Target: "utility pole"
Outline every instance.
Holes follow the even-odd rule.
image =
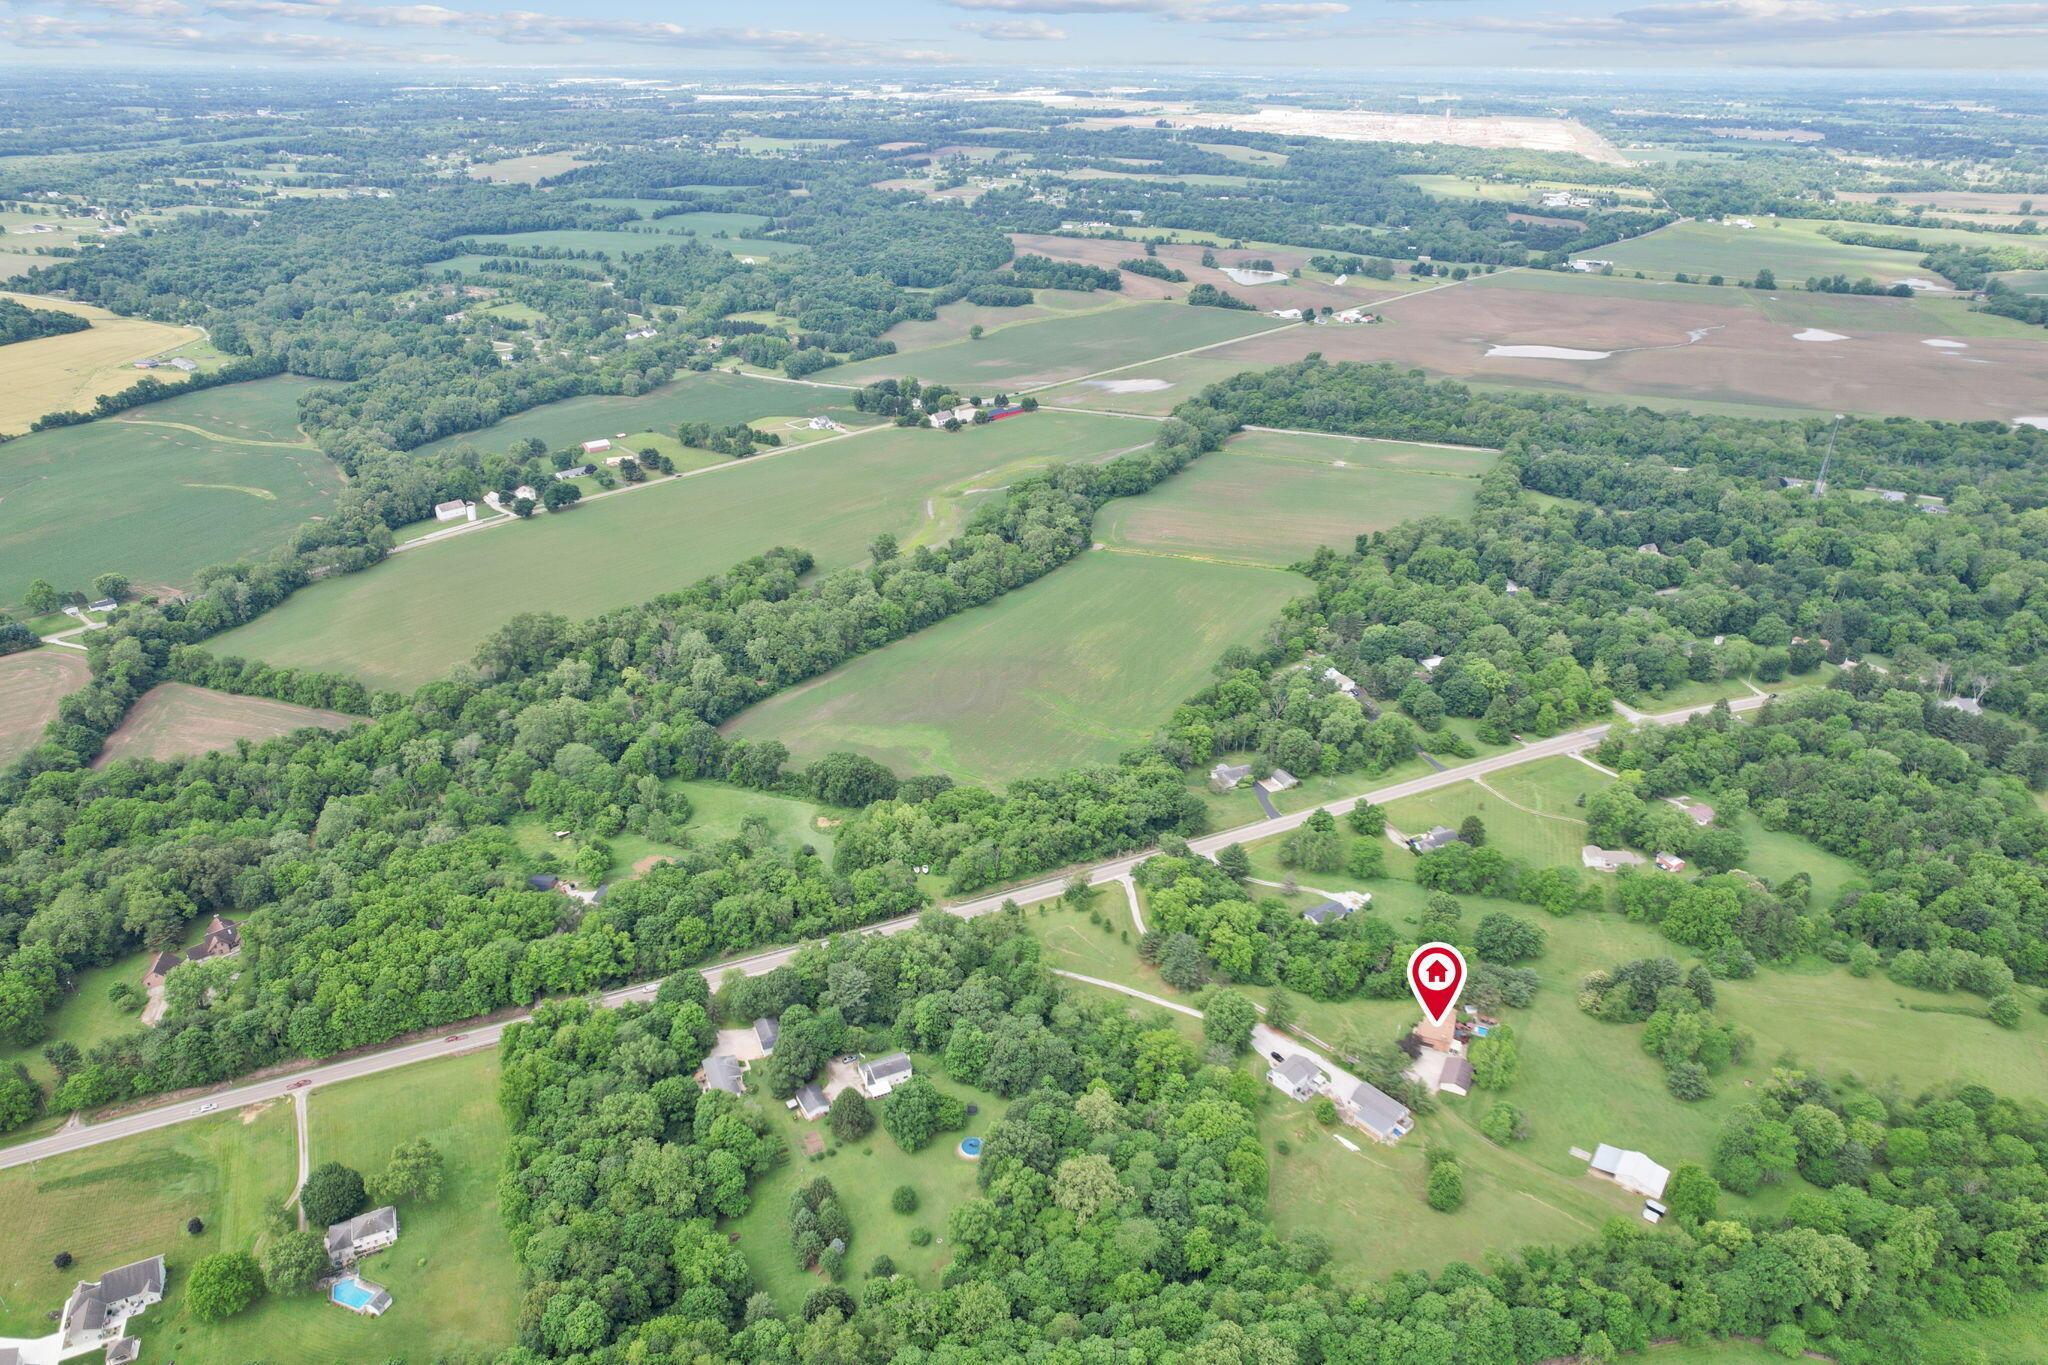
[[[1814,497],[1819,498],[1825,493],[1827,473],[1839,428],[1844,419],[1845,414],[1837,413],[1830,429],[1829,439],[1819,473],[1814,485]]]

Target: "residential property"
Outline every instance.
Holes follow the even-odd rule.
[[[1654,859],[1654,864],[1659,870],[1675,873],[1683,870],[1687,865],[1684,859],[1668,852],[1659,852]]]
[[[435,519],[440,522],[448,522],[460,520],[475,521],[475,509],[473,503],[460,499],[456,499],[437,504],[434,509]]]
[[[829,1112],[829,1103],[822,1089],[814,1084],[806,1084],[785,1104],[806,1121],[816,1121]]]
[[[861,1058],[858,1064],[858,1073],[861,1089],[868,1098],[882,1098],[913,1075],[912,1061],[905,1053],[897,1052],[872,1060]]]
[[[1703,803],[1691,803],[1684,807],[1685,814],[1697,825],[1703,827],[1710,825],[1714,822],[1716,814],[1714,808]]]
[[[531,485],[521,485],[514,490],[514,499],[525,499],[529,501],[538,501],[539,495],[536,489]]]
[[[1280,308],[1271,310],[1269,315],[1276,318],[1300,321],[1303,317],[1303,310],[1299,308]]]
[[[763,1017],[755,1019],[753,1026],[763,1056],[772,1055],[779,1037],[780,1024],[778,1019]]]
[[[1332,666],[1325,668],[1322,674],[1323,679],[1334,683],[1338,690],[1348,693],[1352,692],[1358,685],[1354,680]]]
[[[1355,912],[1356,906],[1334,898],[1325,900],[1303,911],[1303,918],[1318,927],[1343,920]]]
[[[1421,835],[1410,837],[1406,842],[1410,850],[1418,855],[1444,848],[1453,843],[1461,841],[1456,831],[1446,826],[1438,825]]]
[[[1638,546],[1638,554],[1656,557],[1662,557],[1662,553],[1657,543],[1645,543]]]
[[[1463,1056],[1453,1056],[1445,1059],[1437,1084],[1437,1090],[1461,1096],[1467,1095],[1473,1084],[1473,1070],[1470,1060]]]
[[[391,1206],[383,1206],[327,1228],[325,1242],[330,1262],[338,1267],[346,1267],[364,1257],[389,1248],[398,1240],[400,1228],[397,1210]]]
[[[1881,500],[1888,503],[1902,504],[1908,501],[1908,494],[1902,490],[1884,489],[1874,489]]]
[[[102,598],[88,604],[88,611],[103,614],[117,609],[119,604],[114,598]]]
[[[1639,866],[1645,861],[1642,855],[1629,850],[1610,850],[1589,844],[1581,847],[1582,865],[1591,870],[1613,872],[1625,866]]]
[[[559,470],[557,476],[561,479],[572,479],[586,476],[594,473],[594,465],[583,463]]]
[[[1299,784],[1299,779],[1284,768],[1275,768],[1262,785],[1271,794],[1291,789]]]
[[[1316,1095],[1327,1081],[1327,1076],[1314,1060],[1304,1055],[1295,1054],[1271,1065],[1267,1072],[1267,1079],[1273,1086],[1297,1101],[1307,1101]]]
[[[1589,1174],[1611,1180],[1623,1188],[1651,1199],[1662,1198],[1670,1172],[1639,1151],[1620,1149],[1600,1143],[1589,1163]]]
[[[174,952],[160,952],[153,957],[146,968],[143,983],[146,992],[159,987],[172,968],[185,962],[202,962],[234,955],[240,951],[239,922],[227,920],[215,914],[209,921],[206,933],[200,942],[181,955]]]
[[[1452,1053],[1460,1050],[1457,1021],[1454,1014],[1448,1013],[1439,1021],[1433,1021],[1425,1016],[1418,1023],[1413,1032],[1424,1046],[1439,1052]]]
[[[165,362],[170,367],[186,373],[196,372],[198,366],[196,362],[184,357],[174,357]]]
[[[1942,707],[1975,716],[1983,713],[1983,707],[1981,701],[1975,698],[1952,696],[1939,703]]]
[[[540,891],[554,891],[561,880],[553,874],[541,873],[529,877],[526,884],[529,889]]]
[[[717,1090],[736,1095],[744,1095],[743,1069],[737,1058],[726,1055],[713,1055],[705,1059],[699,1074],[700,1088],[705,1091]]]
[[[1221,790],[1229,790],[1234,788],[1252,773],[1250,765],[1231,765],[1219,761],[1211,770],[1209,776],[1212,783],[1217,785]]]
[[[1425,674],[1431,674],[1439,668],[1444,663],[1444,656],[1438,654],[1428,656],[1420,661],[1421,672]]]
[[[1349,1095],[1338,1099],[1339,1113],[1351,1124],[1364,1130],[1378,1141],[1391,1144],[1407,1134],[1413,1127],[1412,1114],[1405,1106],[1367,1082],[1361,1081]]]
[[[929,424],[936,428],[943,428],[950,422],[956,421],[964,425],[972,422],[976,409],[972,403],[964,403],[952,408],[945,408],[932,412],[928,418]]]
[[[583,442],[580,449],[587,455],[594,455],[609,451],[612,447],[612,441],[606,437]]]
[[[1521,586],[1518,582],[1512,579],[1506,579],[1504,586],[1504,593],[1507,595],[1519,595],[1523,590]]]
[[[163,1299],[166,1275],[163,1257],[158,1255],[105,1272],[95,1281],[79,1281],[60,1312],[60,1353],[71,1354],[98,1342],[113,1343],[124,1336],[125,1321]]]

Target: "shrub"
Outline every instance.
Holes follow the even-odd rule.
[[[1326,1127],[1334,1127],[1338,1120],[1338,1112],[1334,1101],[1327,1095],[1317,1096],[1310,1107],[1316,1121]]]
[[[920,1200],[917,1190],[910,1185],[900,1185],[891,1195],[891,1207],[894,1212],[903,1215],[914,1213],[919,1206]]]
[[[204,1232],[205,1226],[204,1220],[196,1216],[189,1219],[186,1224],[185,1229],[188,1235],[197,1236]]]
[[[933,1239],[933,1234],[929,1228],[920,1226],[912,1229],[909,1235],[908,1239],[913,1246],[922,1247],[929,1246]]]
[[[53,1266],[60,1270],[65,1269],[72,1265],[74,1258],[68,1251],[60,1251],[53,1259]]]
[[[312,1227],[287,1232],[273,1239],[264,1254],[262,1268],[265,1286],[272,1294],[287,1295],[309,1289],[327,1269],[329,1264],[322,1232]]]
[[[1443,1160],[1433,1164],[1428,1178],[1426,1199],[1430,1207],[1440,1212],[1452,1212],[1462,1206],[1465,1197],[1461,1169],[1454,1160]]]
[[[836,1138],[843,1143],[852,1143],[866,1136],[874,1127],[873,1114],[864,1096],[849,1086],[833,1098],[828,1115],[828,1125]]]
[[[1995,1024],[2006,1029],[2015,1029],[2019,1027],[2022,1017],[2022,1009],[2018,996],[2012,993],[2004,993],[1991,1000],[1986,1015]]]
[[[1667,1072],[1666,1081],[1669,1094],[1682,1101],[1693,1102],[1705,1099],[1712,1093],[1706,1070],[1696,1062],[1682,1061],[1672,1065]]]

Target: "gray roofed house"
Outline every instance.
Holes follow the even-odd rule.
[[[704,1090],[719,1090],[736,1095],[745,1094],[741,1068],[736,1058],[726,1055],[716,1055],[705,1058],[702,1069]]]
[[[1209,776],[1212,782],[1226,790],[1233,788],[1250,775],[1252,770],[1249,765],[1232,765],[1220,762],[1211,769]]]
[[[60,1335],[67,1341],[101,1332],[111,1323],[118,1329],[120,1322],[162,1299],[165,1282],[165,1265],[160,1254],[104,1273],[97,1281],[79,1281],[60,1314]]]
[[[1982,715],[1983,708],[1980,700],[1962,696],[1952,696],[1939,703],[1942,707],[1971,715]]]
[[[399,1234],[399,1219],[395,1207],[385,1206],[328,1227],[325,1238],[326,1248],[330,1261],[337,1266],[346,1266],[365,1256],[389,1247],[397,1241]]]
[[[105,1365],[130,1365],[139,1358],[140,1342],[132,1337],[124,1336],[107,1346],[104,1356]],[[8,1357],[0,1353],[0,1365],[4,1365]]]
[[[1419,854],[1438,850],[1460,841],[1460,837],[1456,831],[1446,826],[1438,825],[1421,835],[1412,837],[1407,841],[1411,851]]]
[[[1392,1143],[1406,1134],[1413,1126],[1412,1116],[1405,1106],[1367,1082],[1361,1081],[1345,1101],[1347,1119],[1381,1142]]]
[[[905,1053],[897,1052],[871,1060],[863,1058],[859,1063],[858,1072],[863,1091],[871,1098],[879,1098],[886,1095],[899,1085],[911,1078],[913,1071],[912,1061]]]
[[[565,468],[557,472],[557,478],[562,479],[571,479],[586,476],[594,473],[594,466],[584,463]]]
[[[780,1028],[779,1019],[763,1017],[755,1020],[753,1026],[764,1056],[772,1054],[779,1038]]]
[[[531,876],[527,879],[527,886],[531,889],[543,891],[550,891],[555,889],[559,879],[553,874],[542,873]]]
[[[788,1107],[794,1110],[806,1121],[814,1121],[829,1112],[829,1103],[823,1091],[816,1084],[807,1084],[799,1089],[788,1103]]]
[[[1438,1089],[1461,1096],[1468,1094],[1473,1082],[1473,1067],[1465,1056],[1450,1056],[1444,1062],[1438,1078]]]
[[[1344,919],[1354,912],[1354,907],[1334,899],[1327,899],[1303,912],[1303,919],[1319,926]]]
[[[1275,767],[1263,785],[1270,792],[1286,791],[1299,784],[1299,779],[1285,769]]]
[[[0,1365],[20,1365],[21,1357],[18,1349],[11,1346],[6,1347],[0,1347]]]
[[[1314,1095],[1324,1081],[1325,1074],[1313,1059],[1303,1054],[1294,1054],[1268,1068],[1267,1077],[1270,1083],[1296,1100],[1305,1101]]]

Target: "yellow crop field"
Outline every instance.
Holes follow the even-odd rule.
[[[179,353],[202,363],[214,356],[201,328],[123,317],[92,306],[50,297],[0,292],[1,296],[38,309],[62,311],[87,317],[93,325],[85,331],[15,343],[0,351],[0,364],[8,379],[0,389],[0,433],[17,434],[26,431],[34,420],[54,411],[88,409],[99,396],[128,388],[146,373],[132,368],[135,360]],[[169,383],[180,375],[176,370],[146,372]]]

